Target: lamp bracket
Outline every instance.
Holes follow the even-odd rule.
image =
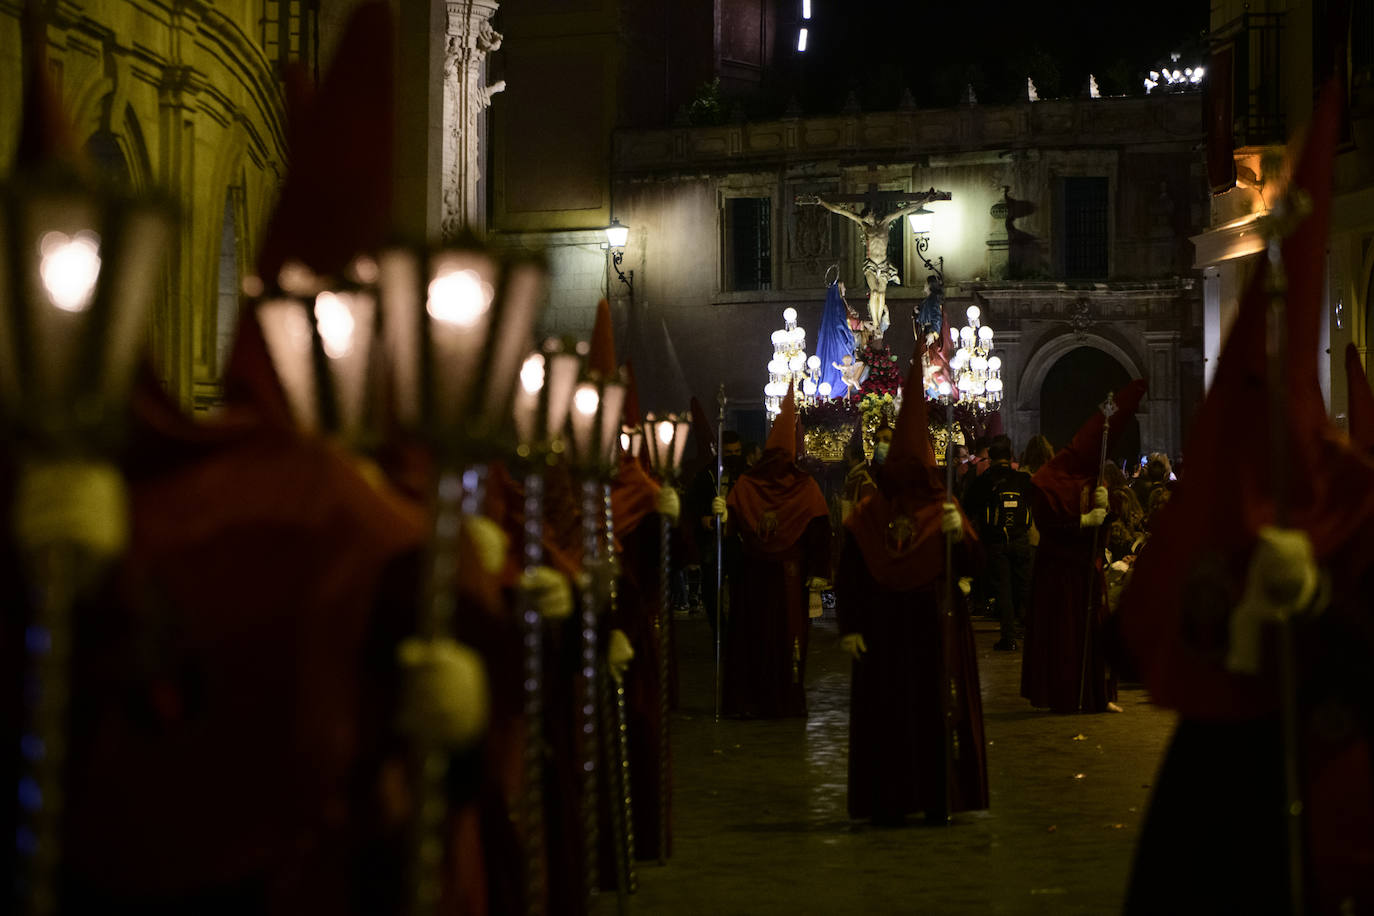
[[[623,262],[624,252],[622,248],[613,250],[611,259],[612,265],[620,281],[627,286],[629,291],[633,296],[633,287],[634,273],[633,269],[627,271],[622,271],[621,266]]]

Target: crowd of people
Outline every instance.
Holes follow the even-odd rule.
[[[824,595],[833,595],[841,647],[852,659],[848,813],[878,824],[934,823],[989,806],[987,749],[972,616],[980,610],[998,619],[997,651],[1023,651],[1021,695],[1052,713],[1114,712],[1123,671],[1182,714],[1141,843],[1128,906],[1135,912],[1227,912],[1245,884],[1243,912],[1269,912],[1295,894],[1328,908],[1374,902],[1368,541],[1374,537],[1374,400],[1355,360],[1351,440],[1327,427],[1315,382],[1319,222],[1285,242],[1290,289],[1290,478],[1279,488],[1270,469],[1229,479],[1224,447],[1241,400],[1263,390],[1263,289],[1243,306],[1189,453],[1189,477],[1164,454],[1105,465],[1147,391],[1136,379],[1060,449],[1036,436],[1018,456],[1006,435],[954,447],[945,465],[932,452],[926,399],[914,395],[865,458],[857,432],[843,485],[830,498],[803,465],[795,399],[789,394],[761,449],[715,431],[695,408],[695,454],[678,472],[639,436],[674,435],[641,415],[632,372],[617,359],[609,305],[602,301],[589,342],[532,346],[533,321],[452,361],[379,358],[353,389],[331,368],[357,344],[353,312],[340,334],[336,283],[380,297],[370,329],[400,351],[417,325],[460,342],[487,308],[507,318],[536,297],[519,261],[501,263],[474,244],[395,320],[397,289],[376,280],[390,205],[390,16],[386,3],[361,5],[316,96],[294,100],[291,172],[257,256],[256,280],[267,291],[245,302],[218,416],[193,419],[166,396],[146,363],[104,386],[72,377],[77,407],[35,419],[14,399],[4,404],[3,491],[11,526],[0,552],[0,667],[11,675],[0,717],[11,836],[2,865],[28,913],[588,913],[599,891],[632,892],[637,862],[672,856],[671,726],[678,676],[668,573],[691,569],[723,649],[722,712],[741,718],[805,717],[809,638]],[[36,182],[75,164],[39,53],[30,53],[17,177]],[[54,272],[41,266],[31,303],[4,298],[2,346],[24,329],[28,306],[84,312]],[[1323,213],[1320,175],[1335,129],[1321,119],[1294,176]],[[1297,682],[1270,658],[1272,621],[1296,641]],[[271,316],[304,301],[298,359]],[[129,318],[97,272],[92,300],[111,327]],[[455,275],[483,298],[473,311],[443,299]],[[349,404],[374,405],[368,436],[346,434]],[[66,223],[35,246],[45,254],[84,238]],[[566,360],[577,367],[558,421],[551,405]],[[459,405],[469,412],[456,427],[415,421]],[[403,402],[414,374],[444,393]],[[1195,897],[1167,896],[1186,871]],[[544,417],[543,431],[525,435],[519,417]],[[1209,831],[1189,829],[1205,799]],[[479,387],[468,397],[450,372]],[[922,390],[918,361],[907,390]]]

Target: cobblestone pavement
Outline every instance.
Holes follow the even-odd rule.
[[[712,647],[709,629],[699,616],[678,621],[683,707],[673,720],[675,853],[668,866],[639,865],[639,893],[630,899],[631,912],[696,914],[919,913],[1109,914],[1119,910],[1150,786],[1173,725],[1173,715],[1150,705],[1140,689],[1122,689],[1124,713],[1066,717],[1032,709],[1019,697],[1020,653],[995,653],[996,624],[975,622],[987,734],[991,810],[956,815],[950,827],[875,828],[846,815],[849,666],[831,619],[815,623],[807,673],[810,714],[808,720],[712,721]],[[604,895],[598,911],[615,912],[614,895]]]

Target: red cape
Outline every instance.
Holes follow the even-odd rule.
[[[1277,700],[1275,678],[1235,675],[1224,668],[1229,611],[1243,591],[1244,578],[1259,527],[1276,522],[1265,358],[1268,264],[1265,260],[1248,288],[1221,357],[1216,376],[1185,446],[1188,468],[1135,567],[1132,586],[1123,597],[1120,614],[1124,638],[1155,701],[1192,718],[1247,718],[1273,711]],[[1333,153],[1339,120],[1339,95],[1327,88],[1291,182],[1310,196],[1312,210],[1281,246],[1289,291],[1284,311],[1288,348],[1284,393],[1283,441],[1286,454],[1287,525],[1307,531],[1323,564],[1374,522],[1374,465],[1329,423],[1319,386],[1317,368]],[[1356,581],[1363,567],[1338,570],[1345,581]]]
[[[1101,471],[1101,452],[1105,415],[1099,410],[1081,427],[1070,444],[1059,452],[1033,476],[1033,482],[1047,502],[1054,506],[1058,515],[1079,514],[1081,493],[1084,487],[1096,481]],[[1115,395],[1117,410],[1108,429],[1108,448],[1118,438],[1127,421],[1133,416],[1147,389],[1146,382],[1137,378]]]

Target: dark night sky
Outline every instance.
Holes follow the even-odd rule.
[[[1184,53],[1180,66],[1204,61],[1208,6],[1205,0],[1058,0],[1018,3],[953,0],[944,3],[885,0],[814,0],[808,52],[795,54],[796,27],[788,21],[799,15],[801,0],[780,0],[779,56],[769,96],[796,95],[809,114],[838,109],[849,90],[856,90],[864,110],[892,109],[897,106],[903,86],[910,88],[919,107],[941,107],[961,102],[967,83],[973,83],[980,103],[1024,101],[1026,75],[1033,76],[1042,99],[1084,94],[1089,72],[1096,75],[1102,94],[1141,94],[1143,73],[1167,60],[1171,50]]]

